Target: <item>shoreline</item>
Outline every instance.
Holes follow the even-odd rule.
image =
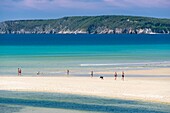
[[[155,76],[162,76],[160,75],[166,76],[170,76],[170,68],[159,68],[151,69],[147,68],[149,69],[139,70],[127,70],[125,71],[125,75],[139,75],[148,76],[149,74],[150,77]],[[112,75],[115,73],[111,72],[98,72],[98,74],[112,74]],[[121,73],[121,71],[118,71],[119,76]]]
[[[170,104],[170,88],[169,90],[170,84],[170,78],[168,77],[159,78],[151,77],[139,77],[141,78],[135,77],[131,77],[125,78],[125,81],[121,81],[120,77],[115,81],[113,77],[105,77],[104,80],[99,79],[99,77],[92,77],[94,78],[86,77],[55,77],[46,77],[42,76],[34,77],[8,77],[4,76],[6,77],[0,77],[0,90],[3,91],[14,91],[35,92],[39,92],[56,93],[60,93],[69,94],[93,96],[111,98],[119,99],[132,100],[136,100],[152,102],[156,102]]]
[[[125,73],[125,77],[161,77],[159,78],[164,77],[170,77],[170,68],[166,67],[167,68],[157,68],[151,69],[153,68],[149,69],[151,68],[140,70],[124,70],[120,71],[120,70],[115,71],[117,70],[110,71],[112,70],[101,71],[93,69],[90,70],[82,73],[78,72],[77,73],[77,69],[75,70],[73,69],[72,71],[70,68],[70,72],[69,76],[76,77],[89,77],[91,73],[89,72],[93,71],[95,77],[103,76],[106,77],[113,77],[115,72],[119,73],[118,74],[118,77],[121,77],[122,71],[126,72]],[[41,73],[38,76],[49,77],[63,77],[68,76],[66,72],[66,70],[58,70],[58,72],[56,71],[55,73],[45,72],[45,73],[42,71],[37,71]],[[27,71],[23,71],[22,74],[22,76],[29,77],[37,77],[37,72],[35,70],[35,73],[30,75],[31,74],[27,74]],[[18,76],[17,72],[17,70],[15,74],[7,75],[9,74],[2,75],[1,73],[0,77],[14,77]],[[21,68],[24,70],[25,70],[25,68]]]

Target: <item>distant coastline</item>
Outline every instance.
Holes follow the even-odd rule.
[[[104,15],[106,16],[80,16],[66,17],[58,19],[40,20],[20,20],[8,21],[0,22],[0,34],[170,34],[170,19],[164,19],[147,17],[127,16],[118,16],[112,15],[114,16],[110,16]]]

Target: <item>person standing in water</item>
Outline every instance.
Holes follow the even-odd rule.
[[[114,75],[116,81],[117,78],[117,73],[116,71]]]
[[[124,71],[122,71],[122,79],[124,82],[124,78],[125,76]]]

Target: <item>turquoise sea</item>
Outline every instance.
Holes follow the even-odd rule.
[[[21,68],[24,76],[34,76],[39,71],[42,76],[54,76],[65,75],[67,69],[69,69],[71,75],[76,76],[87,76],[93,70],[97,75],[97,72],[112,72],[116,71],[137,70],[157,68],[161,68],[170,67],[170,35],[72,35],[40,35],[27,34],[23,35],[0,35],[0,62],[0,76],[17,76],[17,68]],[[107,76],[112,76],[110,75],[104,75]]]
[[[170,35],[100,35],[47,35],[43,34],[39,35],[28,34],[16,35],[0,35],[0,76],[17,76],[17,69],[21,67],[23,76],[36,76],[37,71],[40,71],[41,76],[61,76],[66,75],[66,70],[69,69],[72,76],[89,76],[90,71],[94,71],[96,76],[98,72],[108,72],[132,70],[139,70],[157,68],[170,68]],[[68,94],[35,92],[4,91],[0,90],[0,113],[50,113],[48,112],[57,113],[169,113],[170,109],[170,105],[168,104],[148,102],[137,101],[116,99],[98,97],[88,96],[72,95]],[[106,75],[103,76],[113,76],[111,75]]]

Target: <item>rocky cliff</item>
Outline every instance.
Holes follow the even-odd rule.
[[[0,22],[0,34],[155,34],[159,33],[166,34],[170,34],[170,19],[164,19],[145,17],[125,16],[78,16],[74,17],[66,17],[58,19],[42,20],[22,20],[10,21]]]

